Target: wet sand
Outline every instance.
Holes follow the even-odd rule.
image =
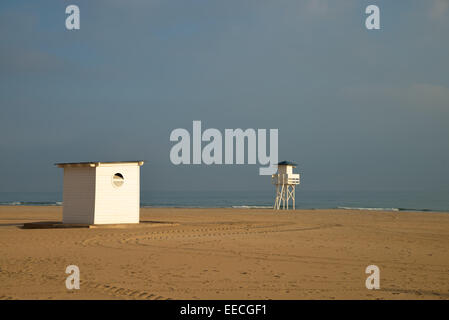
[[[39,221],[57,221],[62,219],[62,207],[0,206],[0,299],[326,299],[449,299],[449,214],[425,212],[381,212],[346,210],[300,210],[284,212],[265,209],[193,209],[163,208],[141,209],[141,225],[117,228],[21,229],[23,223]],[[81,269],[81,290],[67,290],[65,285],[67,265],[76,265]],[[367,290],[365,268],[373,264],[380,268],[380,290]]]

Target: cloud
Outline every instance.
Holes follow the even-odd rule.
[[[307,10],[309,13],[321,15],[327,13],[329,9],[329,4],[327,0],[309,0],[307,4]]]
[[[47,75],[52,72],[63,72],[70,71],[70,69],[66,62],[61,58],[48,53],[42,50],[36,49],[31,49],[23,50],[7,48],[2,48],[0,55],[0,70],[4,73],[12,74],[29,73],[39,73]]]
[[[408,108],[412,107],[426,110],[430,108],[442,110],[449,110],[449,88],[438,84],[416,83],[406,87],[367,86],[347,87],[340,91],[342,97],[348,100],[355,101],[365,104],[368,103],[390,104],[395,106]]]
[[[445,109],[449,109],[449,88],[440,85],[424,84],[414,84],[408,88],[404,91],[403,96],[407,99],[409,103],[413,103],[421,105],[423,107],[444,107]],[[396,98],[400,98],[399,96]]]
[[[434,0],[431,6],[429,13],[430,17],[434,20],[439,20],[443,18],[445,16],[449,9],[449,0]]]

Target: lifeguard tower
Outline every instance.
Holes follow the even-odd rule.
[[[278,163],[278,170],[277,174],[272,174],[272,182],[276,187],[276,196],[274,205],[274,209],[278,210],[281,209],[281,203],[282,205],[282,209],[289,209],[289,200],[292,199],[292,206],[295,210],[295,189],[296,185],[300,184],[300,174],[294,174],[293,170],[298,164],[291,162],[287,161],[283,161]]]

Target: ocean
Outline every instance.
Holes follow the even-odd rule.
[[[296,194],[296,209],[333,209],[337,208],[352,209],[400,211],[404,210],[427,211],[449,211],[449,192],[413,191],[313,191],[297,189]],[[274,190],[270,191],[145,191],[141,192],[141,207],[189,207],[196,208],[207,207],[230,208],[268,208],[273,206],[274,198]],[[40,206],[51,205],[57,206],[62,205],[62,193],[52,192],[2,192],[0,196],[0,205],[36,205]]]

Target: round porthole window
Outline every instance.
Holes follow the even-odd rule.
[[[119,187],[123,185],[124,183],[124,178],[122,174],[120,173],[116,173],[113,175],[112,182],[115,187]]]

